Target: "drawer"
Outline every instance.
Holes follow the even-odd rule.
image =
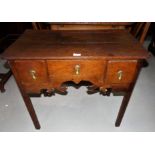
[[[133,80],[136,70],[137,65],[137,61],[135,60],[129,60],[125,61],[127,60],[122,61],[118,60],[120,61],[109,61],[108,64],[107,68],[106,83],[111,84],[116,84],[127,83],[131,83]]]
[[[40,84],[43,83],[47,82],[48,78],[47,77],[47,73],[45,61],[41,60],[17,60],[19,61],[15,61],[14,65],[15,65],[16,70],[20,79],[23,84],[38,85],[38,88]]]
[[[68,81],[73,81],[76,83],[78,83],[83,80],[83,81],[87,81],[95,83],[102,83],[104,78],[105,65],[105,61],[103,60],[51,60],[47,61],[47,62],[50,79],[54,82],[57,81],[63,81],[61,82]]]

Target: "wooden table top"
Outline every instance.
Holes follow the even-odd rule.
[[[109,59],[113,58],[122,59],[145,59],[148,57],[148,53],[134,37],[126,30],[113,30],[83,31],[59,31],[41,30],[37,31],[33,30],[26,30],[22,36],[5,51],[2,57],[9,60],[16,59],[65,59],[92,58],[105,58]],[[73,52],[75,54],[82,54],[78,58],[77,56],[73,56]]]

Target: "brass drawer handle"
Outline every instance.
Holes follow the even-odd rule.
[[[75,74],[78,75],[80,74],[80,65],[75,65]]]
[[[36,75],[36,71],[34,70],[30,70],[30,73],[33,79],[36,80],[37,79],[35,73]]]
[[[118,76],[118,80],[122,80],[123,72],[124,71],[120,70],[117,72]]]

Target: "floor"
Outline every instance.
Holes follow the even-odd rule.
[[[46,131],[57,132],[61,131],[68,132],[96,132],[109,131],[113,132],[138,131],[155,131],[155,71],[155,57],[152,56],[148,61],[149,63],[148,67],[142,69],[139,78],[137,82],[132,96],[128,107],[121,125],[120,127],[115,127],[114,124],[122,99],[122,96],[114,96],[106,97],[99,94],[89,95],[86,92],[86,88],[81,86],[78,90],[71,87],[68,88],[68,96],[57,95],[50,97],[43,97],[39,98],[35,97],[31,98],[39,120],[41,125],[41,130],[35,130],[33,124],[27,111],[16,84],[13,75],[9,80],[5,86],[7,92],[3,93],[0,93],[0,131],[3,132],[8,131],[6,132],[14,131],[12,132],[28,131],[26,132],[35,131]],[[0,65],[0,70],[4,72],[6,71],[3,67],[3,60]]]

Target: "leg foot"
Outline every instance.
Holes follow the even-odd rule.
[[[36,129],[40,129],[41,128],[36,114],[31,101],[30,98],[26,93],[22,92],[22,95],[26,106],[31,118]]]
[[[123,118],[125,112],[129,102],[132,92],[133,88],[132,86],[132,89],[128,90],[130,91],[127,91],[124,97],[119,111],[115,124],[116,127],[119,127]]]

